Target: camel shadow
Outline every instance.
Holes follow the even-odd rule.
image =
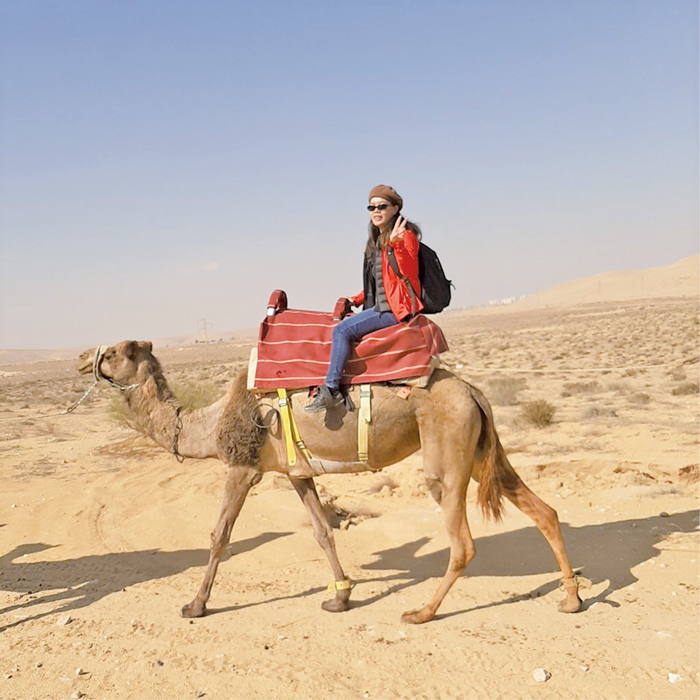
[[[664,516],[656,516],[576,527],[562,523],[562,532],[572,566],[595,583],[608,580],[609,584],[604,591],[584,601],[584,610],[599,601],[618,608],[619,603],[607,599],[609,595],[638,581],[631,569],[658,556],[661,550],[655,546],[673,532],[689,533],[698,531],[698,511],[693,510]],[[559,585],[558,569],[553,554],[539,531],[534,526],[514,531],[496,534],[475,540],[477,555],[464,572],[466,577],[491,576],[528,576],[552,572],[553,580],[534,589],[528,593],[508,596],[500,601],[436,616],[444,618],[476,610],[538,597],[554,591]],[[442,574],[446,570],[449,559],[449,548],[421,555],[418,551],[431,540],[425,537],[396,548],[376,552],[377,561],[361,567],[366,570],[379,572],[390,570],[395,573],[368,579],[363,581],[396,581],[389,591],[353,603],[354,608],[369,605],[388,593],[397,591]]]
[[[13,613],[22,619],[0,626],[0,632],[15,626],[50,615],[70,612],[87,606],[107,596],[143,582],[156,580],[179,574],[193,567],[203,567],[208,563],[209,551],[201,549],[173,551],[149,550],[92,555],[58,561],[22,561],[23,557],[51,549],[56,545],[35,543],[21,545],[0,557],[0,590],[20,594],[18,601],[0,609],[0,615]],[[228,548],[224,560],[293,533],[290,532],[272,532],[233,543]],[[51,610],[32,613],[36,605],[54,604]]]

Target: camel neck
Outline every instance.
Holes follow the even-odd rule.
[[[207,407],[189,411],[181,409],[178,402],[172,396],[162,397],[147,383],[130,392],[127,401],[137,420],[147,434],[160,446],[170,452],[185,457],[200,458],[217,457],[216,430],[223,408],[223,399]]]

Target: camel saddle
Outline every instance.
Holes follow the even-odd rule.
[[[286,292],[277,289],[270,297],[265,320],[261,323],[257,347],[252,353],[248,387],[259,392],[273,391],[281,388],[294,389],[323,385],[329,364],[333,328],[349,311],[349,301],[343,298],[338,301],[333,313],[288,309]],[[428,378],[437,364],[436,356],[449,350],[442,329],[420,313],[406,322],[368,334],[355,347],[346,364],[342,383],[348,385],[384,382],[397,382],[423,377]]]

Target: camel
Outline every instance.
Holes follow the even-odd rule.
[[[378,471],[422,449],[424,475],[431,495],[441,507],[450,543],[448,567],[433,598],[423,607],[403,613],[401,622],[417,624],[432,620],[444,598],[476,553],[467,518],[466,495],[471,478],[478,482],[477,502],[486,517],[501,520],[504,496],[532,519],[550,546],[562,574],[561,587],[565,594],[557,609],[568,614],[580,610],[579,581],[567,558],[557,513],[526,486],[512,467],[497,435],[491,406],[482,392],[444,368],[435,369],[426,388],[414,388],[406,398],[390,385],[373,385],[369,462],[357,462],[357,412],[341,407],[324,415],[300,410],[311,401],[306,390],[290,392],[299,432],[314,459],[299,454],[294,468],[289,466],[283,437],[271,403],[247,390],[246,371],[242,370],[232,380],[224,396],[208,407],[184,411],[168,386],[159,361],[153,356],[151,342],[127,341],[82,352],[76,366],[81,374],[93,373],[119,389],[136,422],[159,445],[179,458],[219,458],[228,468],[221,511],[211,535],[210,555],[204,579],[194,599],[180,610],[184,618],[204,616],[218,567],[231,536],[232,528],[249,491],[269,471],[287,475],[308,512],[316,539],[328,558],[335,581],[328,589],[335,595],[321,604],[329,613],[348,610],[352,585],[339,562],[332,531],[315,488],[314,477],[326,473]]]

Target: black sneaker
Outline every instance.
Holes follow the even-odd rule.
[[[310,404],[305,407],[305,411],[312,413],[316,413],[334,408],[342,404],[344,400],[340,391],[329,387],[324,384],[318,388],[314,399]]]

